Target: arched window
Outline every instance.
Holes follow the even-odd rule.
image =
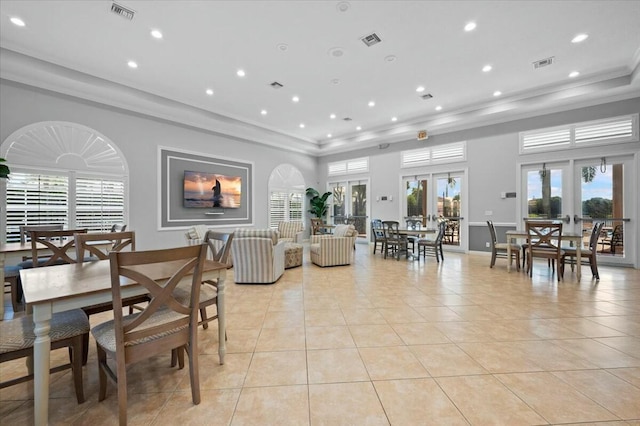
[[[2,238],[8,242],[19,241],[19,225],[62,224],[69,229],[86,228],[90,231],[107,231],[115,223],[127,223],[128,166],[124,158],[113,142],[95,130],[75,123],[54,121],[36,123],[23,127],[8,137],[1,146],[0,156],[6,159],[11,171],[10,177],[1,187],[7,203],[0,219],[3,232]]]
[[[295,166],[288,164],[281,164],[274,169],[270,175],[268,187],[270,196],[269,211],[269,226],[272,228],[277,228],[280,221],[303,220],[305,185],[304,179],[301,173]]]

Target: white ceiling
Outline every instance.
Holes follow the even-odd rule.
[[[1,1],[0,11],[1,78],[28,83],[175,120],[272,145],[320,155],[415,138],[417,130],[426,129],[432,134],[640,95],[640,1],[349,1],[347,11],[339,11],[342,1],[117,1],[136,12],[132,22],[110,12],[112,1]],[[374,31],[383,41],[369,48],[359,38]],[[554,65],[535,70],[532,62],[554,56]],[[422,85],[434,98],[424,101],[415,90]],[[577,44],[570,42],[579,33],[589,34],[588,40]],[[151,38],[150,31],[158,28],[164,35],[162,41]],[[10,17],[21,17],[26,27],[11,25]],[[465,32],[464,25],[472,21],[478,23],[475,31]],[[133,71],[126,64],[133,59],[140,65]],[[343,56],[332,56],[333,48],[342,48]],[[285,86],[276,90],[269,85],[275,80]],[[244,79],[235,75],[238,68],[246,71]],[[567,77],[572,70],[581,72],[577,78]],[[488,73],[481,70],[489,63],[494,68]],[[497,89],[504,93],[498,99],[492,95]],[[206,88],[214,89],[214,96],[205,95]],[[292,103],[293,95],[300,96],[300,102]]]

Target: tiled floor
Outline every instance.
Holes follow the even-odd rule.
[[[275,285],[235,285],[230,278],[227,295],[228,352],[224,366],[218,363],[216,325],[200,332],[200,368],[202,403],[195,407],[191,401],[188,371],[169,368],[169,354],[136,365],[129,369],[129,424],[284,425],[566,424],[573,423],[640,424],[640,270],[601,267],[599,284],[585,276],[579,284],[567,268],[566,281],[558,283],[544,263],[536,264],[533,279],[515,271],[507,273],[505,259],[490,270],[488,256],[445,253],[445,262],[392,260],[371,255],[366,246],[358,245],[355,265],[322,269],[310,263],[306,254],[304,266],[288,270]],[[97,402],[97,365],[93,341],[90,360],[84,371],[86,403],[76,404],[69,370],[51,377],[50,424],[107,425],[116,423],[117,399],[114,386],[109,384],[107,401]],[[0,416],[2,425],[31,424],[32,420],[32,382],[0,391]],[[24,361],[1,364],[3,380],[24,368]],[[90,318],[94,324],[109,317],[110,313]],[[64,351],[58,351],[57,361],[65,357]]]

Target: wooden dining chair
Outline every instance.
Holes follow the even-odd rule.
[[[408,219],[405,221],[406,227],[407,229],[412,230],[420,230],[422,226],[422,221],[418,219]],[[410,235],[406,237],[408,242],[411,246],[412,252],[415,251],[415,246],[418,240],[419,240],[419,236],[415,235]]]
[[[406,236],[399,234],[399,222],[395,221],[383,221],[385,244],[384,256],[385,260],[390,251],[398,261],[400,258],[400,254],[403,253],[408,254],[408,243]]]
[[[50,231],[45,231],[39,230],[30,232],[32,254],[31,259],[21,263],[20,265],[23,269],[49,266],[63,264],[71,264],[76,263],[76,259],[69,255],[75,251],[75,241],[74,236],[77,234],[87,233],[87,229],[76,229],[74,230]],[[38,252],[43,249],[49,250],[50,254],[46,257],[38,257]]]
[[[373,219],[371,222],[371,230],[373,238],[374,247],[373,248],[373,254],[375,254],[378,245],[380,245],[380,252],[384,254],[386,249],[385,246],[386,242],[385,239],[385,235],[382,220],[378,219]]]
[[[492,255],[490,264],[490,268],[494,268],[495,262],[498,257],[503,258],[507,258],[507,254],[509,245],[510,245],[511,255],[515,259],[517,271],[521,270],[520,269],[520,253],[521,245],[507,242],[505,243],[501,243],[497,242],[497,237],[494,225],[492,221],[488,219],[487,223],[490,233],[490,244]]]
[[[32,231],[63,231],[63,224],[52,224],[50,225],[23,225],[19,226],[20,242],[22,244],[26,244],[28,236],[29,238]]]
[[[62,348],[69,348],[69,363],[51,368],[50,373],[56,372],[71,368],[77,401],[79,405],[84,402],[82,371],[82,361],[83,341],[87,340],[90,327],[87,316],[79,309],[54,313],[50,322],[51,351]],[[34,324],[32,315],[27,315],[17,318],[0,321],[0,363],[26,357],[30,366],[28,371],[33,371],[33,348],[35,341]],[[33,379],[32,373],[0,383],[0,389]]]
[[[418,257],[421,252],[425,260],[427,254],[433,254],[439,264],[440,259],[444,260],[443,251],[443,242],[447,225],[446,221],[443,220],[438,223],[438,231],[434,239],[422,238],[418,239]]]
[[[177,348],[179,368],[184,368],[184,351],[188,353],[191,390],[193,403],[197,405],[200,401],[198,358],[198,341],[197,337],[199,297],[202,280],[202,270],[207,251],[207,245],[200,245],[158,250],[130,252],[112,252],[108,255],[111,266],[111,283],[114,319],[95,326],[91,331],[97,345],[99,372],[99,402],[106,398],[107,376],[117,383],[119,425],[127,425],[127,366],[139,361]],[[121,282],[131,280],[143,286],[151,296],[151,301],[142,312],[123,316],[122,305]],[[184,278],[191,283],[190,297],[186,304],[179,302],[174,295],[175,288]],[[115,371],[107,364],[107,358],[114,359]]]
[[[576,259],[577,251],[575,247],[563,247],[564,255],[563,260],[563,264],[570,264],[572,272],[576,261],[582,261],[582,258],[587,258],[591,269],[592,275],[597,280],[599,280],[599,274],[597,266],[597,258],[596,256],[598,240],[605,222],[594,222],[590,236],[588,248],[581,248],[581,259]]]
[[[561,247],[562,231],[564,225],[560,222],[548,222],[526,221],[526,232],[528,236],[527,243],[527,271],[531,277],[532,275],[533,258],[544,258],[552,261],[552,265],[557,264],[557,273],[558,281],[563,280],[564,266],[562,261],[565,254]]]

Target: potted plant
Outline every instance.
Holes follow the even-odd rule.
[[[328,205],[327,201],[328,197],[333,194],[330,192],[326,192],[322,195],[315,189],[310,187],[306,189],[306,195],[310,197],[310,209],[307,211],[313,214],[318,218],[323,218],[328,210]]]
[[[8,179],[9,177],[10,171],[8,166],[2,163],[6,162],[7,161],[3,158],[0,158],[0,178]]]

